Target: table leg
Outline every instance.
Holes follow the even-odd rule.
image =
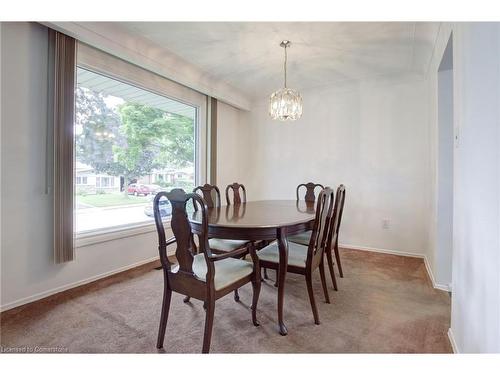
[[[280,228],[277,232],[277,239],[279,251],[279,258],[278,281],[278,312],[279,330],[280,334],[284,336],[288,334],[287,329],[283,321],[284,289],[285,291],[285,279],[287,270],[288,256],[288,246],[286,234],[286,230],[284,228]]]

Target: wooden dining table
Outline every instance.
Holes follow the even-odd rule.
[[[292,200],[263,200],[259,201],[251,201],[244,203],[211,208],[207,209],[208,219],[208,238],[214,238],[244,240],[277,240],[279,250],[278,291],[277,297],[278,327],[281,335],[287,335],[287,328],[284,322],[283,312],[286,273],[288,261],[288,247],[287,236],[303,232],[312,229],[315,216],[315,208],[314,203]],[[201,211],[194,211],[189,217],[194,233],[201,233]]]

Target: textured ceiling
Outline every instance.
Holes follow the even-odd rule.
[[[267,95],[283,85],[283,49],[278,46],[282,39],[292,40],[288,55],[288,86],[300,90],[347,81],[373,78],[378,76],[426,73],[439,27],[438,23],[392,22],[363,22],[355,23],[333,22],[254,22],[234,22],[226,23],[204,22],[166,22],[162,23],[146,22],[127,22],[117,25],[128,32],[145,38],[199,67],[209,75],[224,81],[253,97]]]

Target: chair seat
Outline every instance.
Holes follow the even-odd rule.
[[[214,262],[215,270],[214,285],[215,283],[215,290],[220,290],[237,281],[253,273],[253,263],[238,259],[232,258],[228,258]],[[192,267],[193,271],[198,278],[204,281],[206,281],[207,266],[204,254],[197,254],[194,258]]]
[[[209,245],[211,249],[228,252],[245,246],[249,241],[245,240],[233,240],[225,239],[211,238],[213,239],[209,239]]]
[[[312,231],[308,231],[294,235],[289,236],[287,237],[288,241],[300,244],[307,246],[309,245],[311,234],[312,236]]]
[[[306,267],[306,263],[308,247],[303,245],[292,242],[288,242],[288,265],[304,268]],[[278,244],[275,242],[261,249],[257,254],[260,260],[266,261],[279,264],[279,253]]]

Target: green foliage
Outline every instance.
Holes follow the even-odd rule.
[[[181,188],[185,190],[186,191],[192,191],[192,190],[195,186],[194,187],[194,182],[189,180],[178,180],[174,183],[160,183],[160,187],[161,186],[168,189],[169,190],[176,188]]]
[[[81,130],[81,134],[76,134],[75,138],[77,159],[82,162],[93,167],[97,173],[107,173],[115,176],[117,166],[114,160],[113,146],[118,145],[125,145],[125,139],[121,137],[120,128],[121,123],[119,115],[107,106],[101,94],[78,86],[76,94],[76,126]]]
[[[78,86],[76,98],[76,125],[81,129],[81,133],[76,135],[76,151],[78,160],[93,167],[96,171],[114,176],[124,176],[127,185],[134,180],[151,173],[154,169],[183,167],[194,161],[194,121],[189,118],[174,114],[167,113],[159,109],[136,103],[125,103],[115,107],[107,106],[104,95]]]

